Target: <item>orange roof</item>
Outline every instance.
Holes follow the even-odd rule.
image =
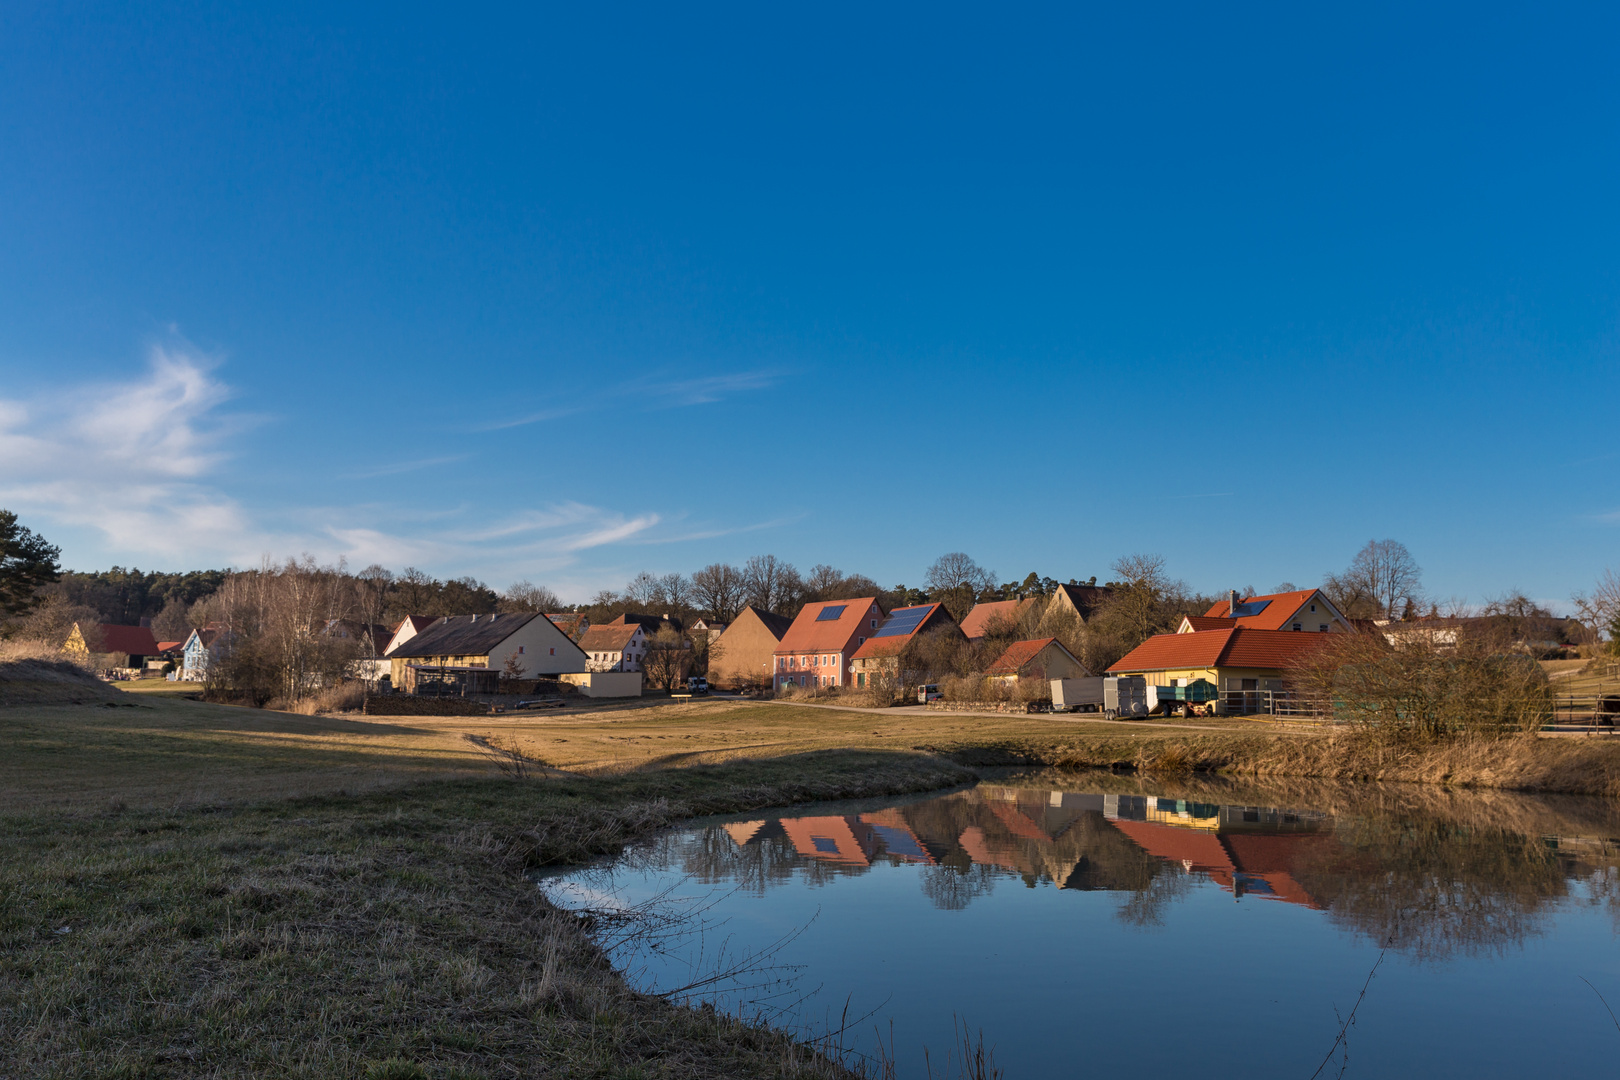
[[[592,625],[581,637],[577,645],[583,651],[622,652],[642,628],[639,624],[610,624]]]
[[[1009,621],[1014,622],[1019,619],[1026,608],[1035,603],[1035,599],[1001,601],[977,604],[960,623],[960,627],[965,635],[971,640],[984,637],[989,623],[997,621]]]
[[[921,633],[948,622],[954,625],[947,610],[939,603],[895,609],[887,619],[901,618],[904,613],[914,613],[925,610],[909,633],[897,633],[876,637],[870,637],[852,655],[851,659],[869,659],[897,655]],[[885,620],[878,628],[880,633],[889,620]]]
[[[1184,623],[1190,626],[1192,631],[1227,629],[1238,624],[1233,620],[1223,617],[1217,617],[1189,615],[1184,617]]]
[[[1283,593],[1252,596],[1240,600],[1236,624],[1240,627],[1263,630],[1281,630],[1288,625],[1293,617],[1319,590],[1313,589]],[[1206,618],[1232,619],[1230,599],[1216,602],[1205,614]]]
[[[1109,672],[1143,672],[1224,667],[1280,669],[1297,659],[1329,643],[1334,635],[1310,632],[1259,630],[1238,627],[1231,629],[1198,631],[1182,634],[1160,634],[1149,639],[1108,668]]]
[[[1024,667],[1031,663],[1050,645],[1055,645],[1074,659],[1071,653],[1054,637],[1048,637],[1015,642],[1007,648],[999,658],[987,668],[986,673],[992,675],[1008,675],[1020,673]]]
[[[168,652],[179,648],[184,643],[181,641],[159,641],[158,646],[159,652]]]
[[[858,636],[869,636],[876,631],[869,623],[875,620],[881,624],[882,613],[874,597],[809,603],[802,608],[773,652],[778,654],[841,651],[853,644]],[[819,619],[823,609],[843,607],[837,618]]]

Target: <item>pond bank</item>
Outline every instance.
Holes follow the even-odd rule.
[[[968,765],[1041,765],[1060,768],[1128,769],[1152,774],[1179,775],[1201,773],[1261,777],[1296,777],[1363,782],[1374,781],[1432,784],[1562,794],[1620,797],[1620,741],[1609,737],[1557,738],[1527,736],[1499,739],[1461,738],[1424,747],[1389,746],[1350,734],[1302,734],[1295,732],[1214,732],[1129,731],[1077,732],[1066,737],[1043,740],[986,740],[985,744],[922,746]]]

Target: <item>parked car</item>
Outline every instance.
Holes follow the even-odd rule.
[[[942,700],[943,696],[937,684],[926,684],[918,688],[918,699],[919,703],[926,703],[930,701]]]
[[[688,693],[696,695],[707,695],[710,691],[709,685],[706,677],[693,675],[688,677],[686,684]]]

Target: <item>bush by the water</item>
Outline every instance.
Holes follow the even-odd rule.
[[[1391,646],[1380,633],[1335,634],[1330,645],[1318,650],[1290,674],[1294,692],[1305,701],[1368,734],[1394,740],[1427,741],[1454,736],[1498,737],[1536,731],[1550,716],[1552,695],[1546,674],[1532,658],[1509,651],[1505,644],[1485,634],[1459,633],[1454,643],[1421,636]]]

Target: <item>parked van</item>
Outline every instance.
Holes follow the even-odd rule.
[[[942,700],[943,696],[937,684],[928,684],[919,687],[918,692],[918,699],[919,703],[926,703],[930,701]]]
[[[705,695],[709,693],[709,685],[705,676],[688,676],[687,683],[687,692],[696,695]]]

